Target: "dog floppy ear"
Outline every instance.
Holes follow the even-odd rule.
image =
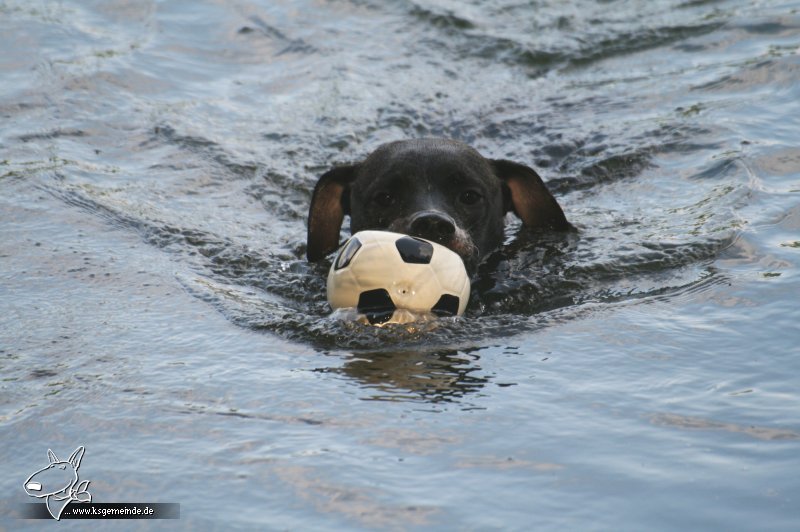
[[[570,230],[574,227],[568,222],[560,206],[546,187],[539,175],[531,168],[521,164],[505,160],[490,160],[491,164],[496,176],[503,181],[505,188],[505,211],[515,213],[522,221],[525,226],[533,229]]]
[[[331,169],[321,176],[314,189],[308,216],[307,257],[309,261],[316,261],[321,259],[338,247],[340,230],[345,214],[349,214],[349,200],[348,195],[349,185],[355,178],[359,165],[346,165]]]

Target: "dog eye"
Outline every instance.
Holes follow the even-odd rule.
[[[461,193],[459,197],[460,202],[466,205],[473,205],[477,203],[481,200],[482,196],[478,193],[474,191],[469,190]]]
[[[379,206],[384,207],[390,207],[396,203],[396,198],[391,194],[387,192],[382,192],[375,195],[374,200]]]

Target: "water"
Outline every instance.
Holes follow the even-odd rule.
[[[180,521],[115,522],[120,528],[287,529],[796,530],[800,524],[800,307],[800,3],[773,1],[556,2],[456,1],[114,2],[0,1],[0,434],[2,527],[37,529],[43,522],[20,519],[25,477],[44,466],[49,447],[63,459],[81,444],[87,448],[80,470],[96,502],[175,502],[181,505]],[[325,266],[305,263],[305,216],[314,182],[330,165],[359,159],[384,141],[421,136],[446,136],[466,141],[488,156],[514,159],[538,167],[580,233],[535,243],[517,238],[518,222],[510,221],[506,245],[480,269],[466,317],[430,328],[361,328],[330,318],[324,295]]]

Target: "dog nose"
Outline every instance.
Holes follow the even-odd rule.
[[[35,482],[31,482],[27,483],[26,488],[33,491],[41,491],[42,488],[41,483]]]
[[[443,213],[435,211],[422,211],[412,216],[409,225],[411,235],[427,239],[441,244],[445,244],[451,240],[456,230],[456,225],[454,220],[449,216]]]

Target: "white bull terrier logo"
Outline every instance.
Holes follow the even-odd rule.
[[[71,501],[91,502],[91,494],[87,491],[90,481],[86,480],[79,483],[78,469],[85,450],[83,446],[79,446],[72,454],[67,461],[60,461],[52,451],[48,449],[49,464],[29,477],[24,484],[24,488],[28,495],[39,498],[45,498],[46,507],[53,518],[59,520],[64,509]]]

